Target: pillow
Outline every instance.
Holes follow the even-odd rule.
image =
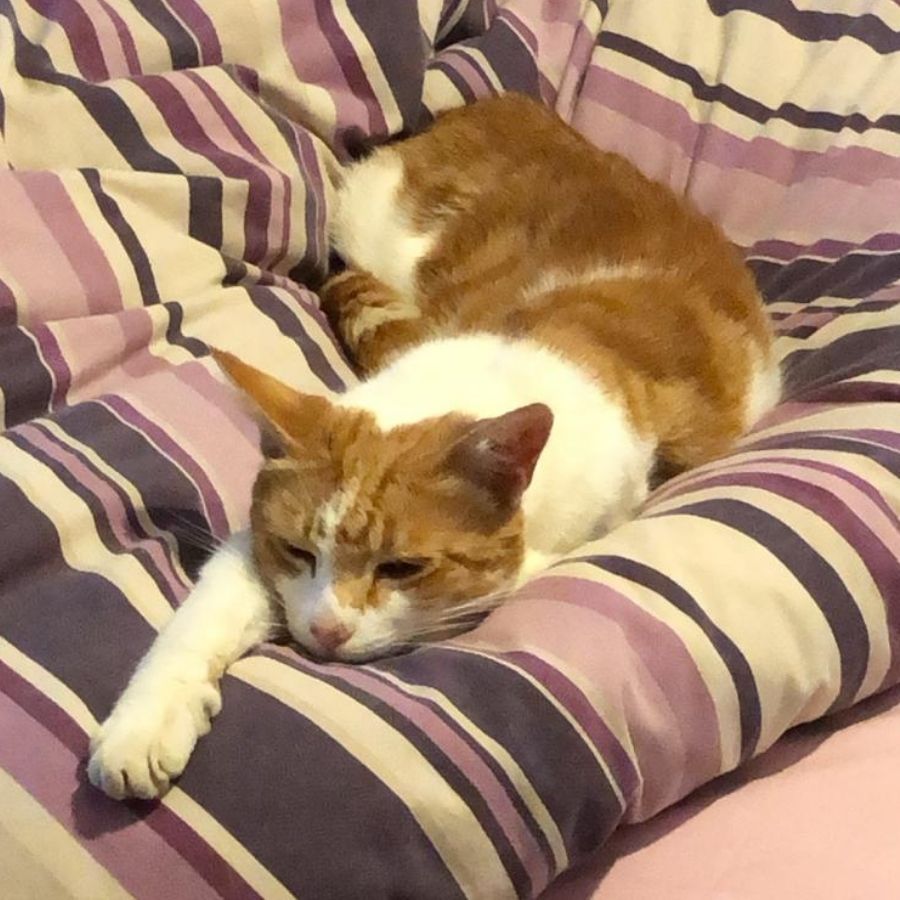
[[[0,868],[22,896],[533,898],[561,871],[597,849],[619,824],[643,819],[770,746],[789,727],[849,705],[898,681],[900,559],[900,137],[892,87],[900,78],[896,7],[883,1],[852,17],[825,0],[801,12],[785,4],[759,7],[685,0],[678,7],[642,2],[314,2],[260,0],[250,6],[186,0],[134,9],[75,0],[65,5],[8,7],[0,49],[2,231],[0,235],[0,409],[6,430],[0,445],[0,832]],[[727,458],[670,482],[652,497],[641,517],[541,575],[468,636],[365,666],[312,664],[290,650],[267,645],[237,664],[224,681],[224,709],[176,787],[159,803],[114,804],[85,782],[87,738],[188,586],[211,543],[244,524],[257,458],[253,426],[205,356],[210,342],[306,390],[341,390],[352,376],[310,292],[326,272],[330,173],[367,143],[416,128],[441,109],[507,88],[535,92],[594,140],[686,193],[744,248],[776,319],[788,386],[786,400]]]

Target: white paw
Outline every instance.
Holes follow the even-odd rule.
[[[210,720],[221,709],[221,698],[218,688],[208,682],[177,683],[151,692],[127,691],[110,715],[93,736],[87,774],[93,784],[114,799],[133,797],[152,799],[166,792],[172,780],[183,772],[198,738],[210,730]]]

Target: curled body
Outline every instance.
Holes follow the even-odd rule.
[[[225,354],[215,354],[221,366],[252,403],[260,420],[265,458],[254,488],[249,532],[223,548],[207,565],[194,591],[158,639],[94,741],[90,778],[111,795],[155,796],[179,773],[217,706],[218,680],[227,666],[281,622],[295,642],[317,658],[359,662],[436,638],[494,605],[521,581],[635,514],[657,472],[674,473],[720,456],[779,397],[780,379],[766,316],[752,277],[717,227],[666,188],[645,178],[625,159],[596,149],[549,111],[527,98],[508,94],[448,113],[423,134],[379,149],[343,174],[331,236],[348,267],[323,288],[322,305],[358,367],[362,381],[337,398],[302,394]],[[192,632],[204,618],[218,623],[201,638]]]

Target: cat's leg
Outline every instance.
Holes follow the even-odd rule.
[[[221,708],[219,680],[228,666],[270,634],[272,613],[267,593],[260,583],[251,561],[248,534],[234,536],[206,563],[192,592],[158,636],[110,714],[93,737],[88,772],[91,782],[116,800],[129,796],[152,798],[164,792],[185,767],[199,737],[209,730],[210,720]]]
[[[354,359],[361,374],[367,376],[381,368],[398,353],[423,340],[427,332],[427,325],[415,301],[404,296],[367,271],[356,269],[349,269],[330,279],[323,287],[320,293],[323,310]]]

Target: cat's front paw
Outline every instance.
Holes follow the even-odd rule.
[[[172,780],[183,772],[198,739],[209,731],[211,718],[221,709],[221,697],[217,687],[207,682],[187,684],[182,683],[152,694],[126,694],[93,736],[88,771],[90,782],[114,799],[133,797],[151,799],[165,794]]]

